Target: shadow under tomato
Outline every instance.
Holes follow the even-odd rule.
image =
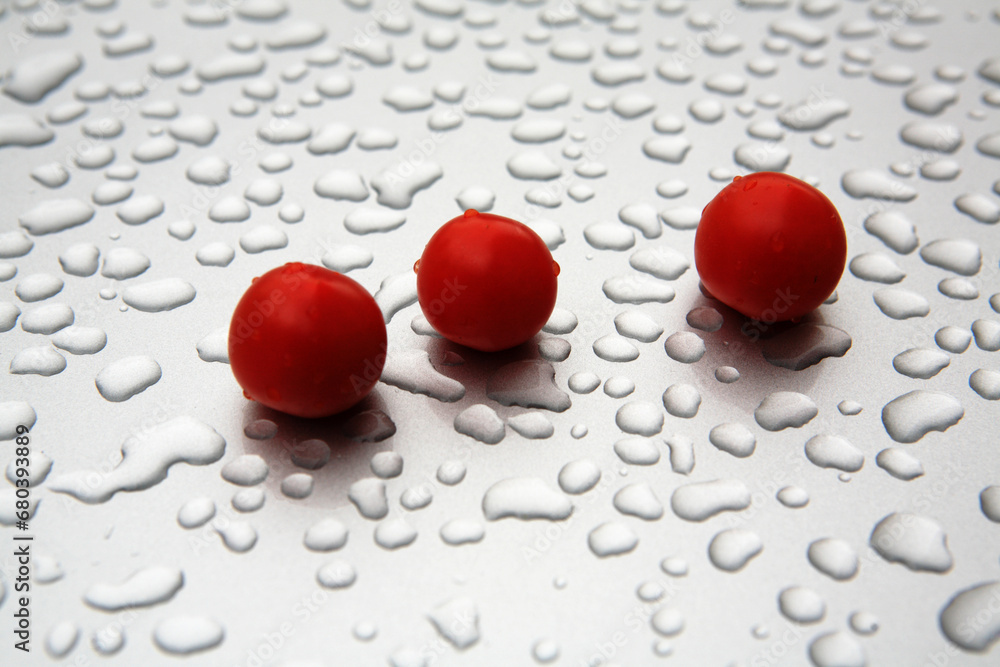
[[[374,475],[370,466],[372,456],[382,451],[391,450],[396,428],[386,409],[378,384],[373,391],[359,403],[346,411],[329,417],[312,419],[293,416],[272,409],[253,401],[248,401],[243,413],[244,433],[241,434],[243,453],[260,455],[272,469],[263,485],[273,499],[333,509],[348,504],[347,489],[357,480]],[[302,499],[287,498],[282,492],[281,481],[292,473],[307,473],[313,477],[314,487],[311,495]],[[324,448],[315,441],[324,442],[328,449],[328,457],[324,456]],[[276,432],[270,437],[259,437],[276,427]]]
[[[714,365],[713,372],[720,367],[730,366],[739,370],[739,379],[730,385],[719,381],[715,393],[745,406],[745,398],[752,395],[756,400],[773,391],[796,391],[807,395],[812,388],[851,347],[851,336],[827,322],[823,306],[805,315],[798,321],[762,321],[749,318],[701,291],[691,304],[691,308],[711,307],[723,315],[723,325],[716,331],[695,330],[706,343],[705,359]]]
[[[539,352],[539,343],[547,334],[538,334],[525,342],[510,349],[493,352],[483,352],[437,337],[429,337],[424,345],[432,364],[438,372],[462,384],[465,388],[465,395],[458,401],[449,403],[433,400],[428,400],[428,406],[450,429],[457,414],[473,404],[482,403],[492,407],[502,418],[525,411],[524,407],[503,405],[487,396],[487,386],[490,378],[495,376],[500,369],[518,362],[543,362],[551,365],[558,371],[558,364],[546,361]],[[505,370],[505,381],[514,385],[528,385],[538,381],[538,367],[529,363],[520,368],[514,367]],[[553,391],[560,391],[553,385]],[[524,381],[519,382],[518,374]]]

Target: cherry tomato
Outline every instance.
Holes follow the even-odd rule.
[[[382,313],[371,295],[356,281],[320,266],[289,262],[254,279],[236,307],[229,330],[228,349],[232,371],[247,397],[280,411],[303,417],[323,417],[345,410],[365,398],[379,378],[385,361],[387,337]]]
[[[483,351],[502,350],[521,344],[538,333],[551,315],[556,300],[558,267],[542,239],[528,227],[511,219],[470,209],[446,223],[431,237],[415,267],[419,302],[426,319],[442,336],[454,342]]]
[[[751,318],[771,322],[796,319],[818,307],[833,293],[844,271],[847,250],[845,229],[836,208],[823,193],[803,181],[781,173],[761,172],[734,179],[704,208],[695,239],[695,264],[704,287],[717,299]]]

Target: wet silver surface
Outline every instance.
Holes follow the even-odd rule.
[[[562,1],[493,3],[456,0],[317,2],[21,2],[0,4],[0,171],[4,184],[0,234],[1,452],[12,462],[16,425],[31,425],[33,515],[25,532],[14,527],[14,487],[4,484],[0,498],[3,664],[392,665],[989,665],[997,661],[1000,628],[1000,458],[997,453],[1000,328],[1000,168],[1000,10],[981,3]],[[226,363],[225,333],[234,305],[251,278],[287,261],[308,261],[344,271],[371,290],[389,321],[389,364],[371,397],[347,415],[313,422],[290,418],[245,401]],[[818,185],[838,207],[848,232],[849,264],[834,299],[797,325],[750,321],[700,292],[691,249],[701,209],[734,175],[780,169]],[[507,353],[481,354],[436,338],[417,307],[412,265],[435,228],[469,206],[522,220],[543,236],[562,268],[557,311],[538,338]],[[13,537],[32,534],[31,657],[14,650],[10,629],[17,600]]]

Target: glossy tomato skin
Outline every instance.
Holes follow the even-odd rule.
[[[782,173],[760,172],[734,179],[704,208],[695,238],[695,264],[704,287],[717,299],[751,318],[770,322],[796,319],[818,307],[833,293],[844,271],[847,253],[846,235],[842,221],[835,207],[823,193],[805,182]]]
[[[556,301],[558,267],[544,242],[534,231],[516,220],[471,209],[446,223],[432,236],[416,266],[418,299],[423,313],[435,330],[451,341],[482,351],[503,350],[523,343],[539,332],[550,316]]]
[[[229,329],[228,350],[232,372],[248,397],[276,410],[303,417],[323,417],[343,411],[357,403],[367,395],[380,377],[385,358],[387,339],[383,315],[370,294],[354,280],[320,266],[289,262],[256,278],[236,306]]]

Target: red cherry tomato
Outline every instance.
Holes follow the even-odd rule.
[[[379,378],[384,364],[387,338],[383,315],[370,294],[353,279],[319,266],[289,262],[255,279],[236,307],[229,330],[228,349],[232,372],[248,397],[277,410],[301,417],[323,417],[342,411],[357,403],[368,394]]]
[[[538,333],[551,315],[556,300],[558,267],[542,239],[531,229],[516,220],[470,210],[446,223],[432,236],[415,267],[419,303],[430,324],[444,337],[454,342],[483,351],[502,350],[521,344]]]
[[[771,322],[795,319],[815,309],[833,293],[844,271],[847,250],[845,229],[836,208],[823,193],[803,181],[781,173],[761,172],[737,178],[727,186],[704,208],[695,239],[695,264],[704,287],[720,301],[751,318]]]

